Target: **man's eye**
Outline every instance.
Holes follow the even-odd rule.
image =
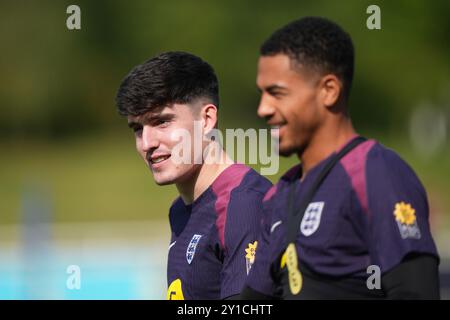
[[[270,95],[276,98],[278,98],[282,97],[283,94],[280,92],[269,92]]]
[[[158,120],[156,123],[157,126],[162,127],[166,127],[170,122],[169,120]]]

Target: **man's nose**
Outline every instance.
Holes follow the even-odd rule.
[[[147,152],[158,147],[159,145],[159,141],[158,136],[156,130],[149,126],[144,125],[142,131],[142,145],[143,151]]]
[[[262,118],[268,118],[272,116],[275,112],[275,108],[270,104],[262,97],[259,104],[257,111],[258,116]]]

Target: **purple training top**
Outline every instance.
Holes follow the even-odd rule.
[[[222,172],[208,189],[190,205],[185,205],[181,198],[177,198],[170,209],[169,215],[172,234],[168,257],[168,266],[167,273],[169,290],[168,288],[167,299],[223,299],[240,293],[254,258],[254,246],[260,231],[262,216],[262,198],[272,185],[269,181],[250,168],[242,164],[233,164]]]
[[[382,274],[399,264],[408,253],[426,253],[438,257],[438,253],[430,232],[428,203],[425,190],[412,169],[395,153],[373,140],[367,140],[355,148],[338,162],[321,185],[306,210],[299,228],[296,246],[300,269],[303,265],[317,274],[329,277],[341,277],[361,279],[365,282],[368,276],[367,268],[370,264],[379,266]],[[295,201],[297,205],[331,156],[310,171],[303,181],[293,178],[298,175],[301,165],[293,166],[264,197],[264,221],[255,261],[246,284],[264,294],[273,295],[280,290],[280,284],[275,279],[282,268],[281,261],[286,245],[289,188],[294,187],[296,191]]]

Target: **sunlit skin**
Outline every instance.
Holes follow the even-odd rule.
[[[194,121],[202,121],[202,134],[207,134],[217,125],[217,107],[213,104],[197,101],[191,105],[185,104],[174,104],[156,109],[139,116],[128,116],[128,126],[134,130],[136,146],[138,152],[152,172],[155,182],[159,185],[175,184],[183,200],[187,204],[191,203],[207,189],[219,174],[229,166],[231,161],[223,151],[221,163],[207,164],[183,163],[178,165],[171,160],[171,149],[180,141],[173,139],[172,133],[179,129],[186,129],[194,140]],[[194,155],[194,145],[192,141],[190,153]],[[202,155],[207,145],[204,141],[202,145]]]
[[[285,54],[278,54],[273,56],[263,56],[259,58],[256,83],[261,93],[260,103],[257,110],[258,116],[265,119],[268,125],[279,128],[278,132],[280,144],[279,151],[281,156],[289,156],[294,153],[298,156],[302,164],[303,173],[302,180],[310,169],[327,157],[333,152],[339,149],[356,134],[346,110],[346,103],[342,93],[342,83],[335,74],[322,74],[314,70],[310,70],[296,64]]]

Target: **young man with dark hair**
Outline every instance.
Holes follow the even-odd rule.
[[[205,162],[214,148],[210,148],[214,142],[207,138],[217,126],[217,115],[219,103],[218,81],[212,67],[198,57],[185,52],[165,52],[134,68],[125,78],[119,88],[116,99],[119,113],[128,118],[128,125],[134,130],[137,150],[150,169],[157,185],[175,184],[180,195],[171,206],[169,216],[172,234],[168,257],[168,299],[223,299],[232,297],[240,293],[254,258],[253,253],[262,215],[261,205],[263,196],[272,184],[246,165],[233,163],[222,149],[216,162]],[[189,141],[181,151],[186,161],[175,161],[179,138],[187,133]],[[202,148],[199,153],[196,146]]]
[[[430,231],[428,205],[425,190],[412,169],[395,153],[374,140],[367,140],[357,135],[352,125],[347,106],[354,68],[354,49],[350,36],[334,23],[322,18],[308,17],[293,22],[278,30],[262,45],[258,64],[257,85],[261,91],[261,98],[257,113],[275,128],[279,139],[279,153],[285,157],[295,153],[302,162],[288,171],[266,195],[263,201],[265,210],[263,232],[259,241],[255,261],[242,294],[242,298],[323,299],[404,298],[439,299],[438,265],[439,257]]]

